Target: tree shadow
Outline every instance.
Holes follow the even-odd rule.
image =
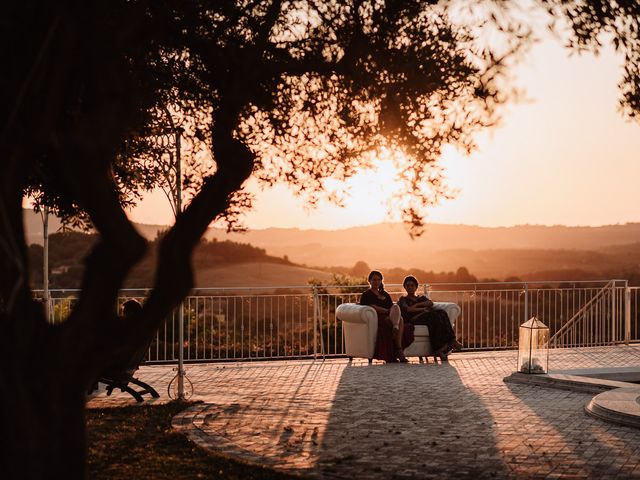
[[[400,478],[463,477],[486,478],[504,477],[509,474],[496,445],[492,416],[480,397],[464,385],[456,368],[450,364],[366,365],[352,363],[345,367],[340,377],[319,452],[317,467],[324,478]]]
[[[327,418],[330,404],[340,370],[344,368],[344,363],[316,361],[278,362],[222,366],[212,373],[210,367],[194,373],[194,381],[198,381],[200,394],[199,398],[209,405],[201,416],[202,421],[198,428],[211,438],[217,450],[253,463],[272,466],[286,471],[305,475],[313,471],[319,448],[319,439]]]

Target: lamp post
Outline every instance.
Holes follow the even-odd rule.
[[[49,278],[48,274],[49,264],[49,239],[48,230],[49,210],[47,206],[44,206],[41,212],[41,216],[43,225],[43,300],[45,316],[47,323],[50,319],[49,283]]]
[[[167,108],[162,108],[169,124],[169,129],[162,129],[154,135],[155,140],[169,156],[169,161],[165,168],[162,169],[166,181],[166,185],[161,186],[169,200],[176,218],[182,210],[182,191],[181,142],[181,136],[182,130],[175,125],[170,112]],[[177,381],[177,397],[181,400],[185,399],[184,384],[185,377],[184,364],[184,312],[183,303],[181,302],[177,310],[178,316],[178,340],[179,344],[178,353],[178,369],[176,377]],[[154,159],[153,161],[162,165],[162,160]]]
[[[178,400],[184,400],[184,379],[185,375],[184,368],[184,313],[183,302],[180,302],[178,313],[179,329],[179,340],[180,346],[179,351],[177,380],[178,382]],[[176,153],[175,159],[176,165],[176,218],[182,210],[181,161],[180,153],[181,141],[180,132],[174,125],[170,115],[168,115],[174,132]]]

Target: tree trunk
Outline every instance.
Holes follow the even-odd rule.
[[[72,376],[60,370],[60,364],[53,365],[45,358],[35,358],[31,361],[14,353],[14,358],[23,360],[20,364],[13,362],[11,379],[5,383],[2,402],[3,444],[2,451],[3,477],[8,478],[26,478],[31,479],[54,478],[83,478],[85,474],[86,452],[86,439],[84,411],[86,393]],[[49,352],[55,356],[61,352]]]
[[[218,158],[234,159],[228,163],[220,161],[218,170],[179,217],[162,242],[154,288],[138,320],[123,325],[113,313],[119,289],[127,273],[144,252],[145,245],[125,216],[105,176],[76,173],[67,180],[77,184],[76,194],[101,234],[101,240],[88,257],[80,298],[67,320],[59,325],[48,325],[40,303],[32,300],[26,276],[26,259],[21,206],[13,211],[12,227],[0,231],[0,239],[15,238],[18,254],[0,251],[0,266],[5,265],[0,302],[0,327],[4,328],[1,339],[3,360],[0,366],[1,471],[11,478],[84,478],[86,458],[85,406],[87,390],[103,370],[122,358],[129,358],[153,333],[170,312],[190,290],[192,284],[191,255],[200,237],[210,223],[228,207],[230,197],[251,173],[252,153],[232,135],[238,109],[217,124],[214,145]],[[73,158],[74,166],[82,168],[77,158]],[[69,164],[60,168],[73,169]]]

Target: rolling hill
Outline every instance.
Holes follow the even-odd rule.
[[[640,269],[640,223],[594,227],[576,227],[529,225],[495,228],[464,225],[429,224],[423,236],[412,240],[402,224],[381,224],[328,231],[273,228],[228,234],[222,230],[209,229],[204,238],[245,243],[264,249],[267,255],[285,258],[296,264],[324,268],[332,266],[351,267],[358,261],[364,261],[373,268],[386,269],[395,267],[418,268],[428,271],[454,271],[462,265],[479,278],[540,277],[549,272],[564,272],[568,275],[596,275]],[[42,228],[39,215],[25,211],[25,221],[28,237],[33,243],[41,243]],[[154,239],[167,226],[153,225],[136,225],[140,232],[149,239]]]
[[[332,277],[331,273],[294,265],[290,265],[256,262],[200,268],[196,269],[195,288],[234,287],[266,287],[272,286],[289,287],[298,287],[308,285],[308,281],[313,278],[320,280],[324,283],[329,283]]]

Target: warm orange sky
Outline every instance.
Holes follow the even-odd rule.
[[[450,186],[460,191],[457,197],[434,208],[426,221],[438,223],[460,223],[487,226],[505,226],[523,224],[599,225],[640,221],[640,124],[625,121],[617,111],[617,83],[621,76],[621,61],[610,48],[605,48],[599,57],[570,55],[556,39],[548,38],[534,46],[514,73],[516,85],[525,88],[529,102],[508,106],[503,116],[502,125],[478,136],[479,149],[470,157],[465,157],[452,150],[447,152],[444,159]],[[394,186],[388,182],[393,173],[389,165],[383,165],[378,173],[364,173],[353,179],[351,197],[345,209],[322,203],[318,210],[306,211],[302,200],[294,197],[282,186],[258,193],[254,210],[245,217],[248,228],[291,227],[333,229],[392,220],[386,213],[386,201]],[[131,213],[133,220],[145,223],[171,223],[171,210],[163,194],[153,194]]]

